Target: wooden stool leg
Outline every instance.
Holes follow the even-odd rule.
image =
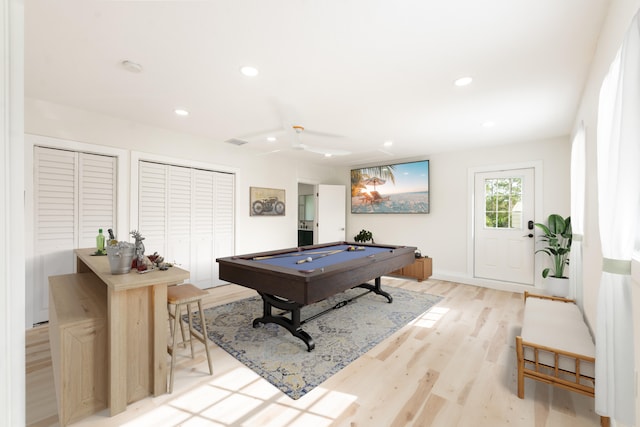
[[[191,356],[193,360],[194,356],[195,358],[194,353],[193,337],[192,330],[193,332],[192,317],[191,304],[189,303],[187,304],[188,324],[188,328],[189,340],[191,351]]]
[[[182,338],[182,345],[185,349],[186,347],[186,341],[185,334],[182,322],[180,322],[180,330]],[[169,320],[174,319],[174,315],[171,311],[171,305],[173,304],[167,304],[167,307],[169,315]],[[172,337],[175,332],[175,330],[174,326],[175,322],[170,322],[170,332]]]
[[[176,341],[176,337],[177,333],[174,333],[172,338],[171,355],[170,379],[169,384],[169,393],[172,393],[173,387],[174,374],[176,354],[175,353]],[[181,329],[182,328],[180,319],[181,315],[181,305],[177,303],[175,307],[174,318],[174,332],[179,324]]]
[[[208,338],[206,328],[206,323],[204,313],[202,306],[202,301],[198,299],[198,308],[200,315],[200,319],[202,327],[203,344],[205,348],[209,369],[211,376],[213,373],[212,364],[207,338]]]

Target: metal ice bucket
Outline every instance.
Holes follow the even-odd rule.
[[[118,245],[110,245],[106,247],[107,254],[110,266],[111,274],[126,274],[130,272],[133,258],[135,255],[135,245],[126,243],[126,247],[122,244],[127,242],[121,242],[120,241]]]

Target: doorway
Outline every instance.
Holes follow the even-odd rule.
[[[315,205],[315,193],[316,195],[315,185],[299,183],[298,186],[298,246],[303,246],[312,245],[314,242],[314,230],[316,210]]]
[[[476,171],[473,174],[474,213],[473,218],[473,265],[474,277],[478,278],[533,286],[535,282],[534,274],[535,264],[535,240],[534,221],[536,210],[536,167],[520,167],[511,169]]]
[[[345,241],[346,214],[346,186],[340,185],[308,184],[298,183],[298,245],[303,246],[310,241],[314,244]]]

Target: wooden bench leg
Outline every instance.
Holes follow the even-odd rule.
[[[517,368],[517,393],[519,398],[524,399],[524,357],[522,344],[522,340],[521,336],[517,336],[516,339]]]

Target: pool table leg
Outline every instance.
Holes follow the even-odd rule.
[[[388,303],[392,303],[393,299],[391,295],[381,289],[381,279],[382,278],[378,277],[375,280],[375,285],[372,285],[368,283],[364,283],[357,286],[356,287],[367,289],[377,294],[385,297],[388,301]]]
[[[315,344],[313,338],[305,331],[301,327],[300,310],[301,306],[297,303],[280,298],[276,296],[259,292],[263,300],[263,316],[253,320],[253,327],[255,328],[262,324],[271,323],[275,323],[285,328],[294,336],[302,340],[306,345],[309,352],[315,348]],[[281,315],[273,315],[272,310],[272,306],[291,313],[291,319]]]

